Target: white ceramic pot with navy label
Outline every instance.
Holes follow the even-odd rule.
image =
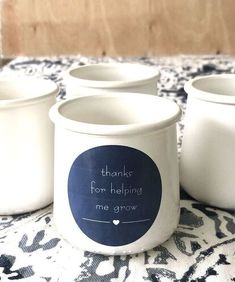
[[[58,88],[56,84],[49,80],[40,79],[29,77],[1,77],[0,80],[0,215],[23,213],[41,208],[49,204],[53,201],[53,174],[54,140],[54,130],[53,123],[49,120],[48,112],[52,105],[56,103],[56,97],[58,93]]]
[[[168,239],[177,226],[179,215],[179,185],[177,155],[176,128],[176,123],[180,115],[180,109],[174,102],[150,95],[142,94],[126,93],[122,94],[109,94],[81,97],[61,102],[51,108],[50,115],[55,124],[55,175],[54,220],[61,235],[74,245],[89,251],[105,254],[123,254],[140,252],[151,248]]]
[[[100,63],[98,64],[92,64],[81,66],[73,67],[67,71],[65,75],[66,91],[66,96],[70,98],[74,97],[109,93],[116,92],[120,93],[124,92],[145,93],[155,95],[157,94],[157,84],[160,74],[158,70],[154,67],[141,64],[127,63]]]

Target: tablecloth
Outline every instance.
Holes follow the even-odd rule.
[[[151,250],[138,254],[123,256],[107,256],[95,254],[86,251],[82,251],[72,246],[59,235],[53,223],[53,205],[34,212],[18,215],[0,217],[0,281],[22,280],[35,282],[40,281],[88,282],[107,281],[115,282],[120,281],[133,282],[150,281],[154,282],[161,281],[195,281],[199,282],[210,281],[235,281],[235,212],[216,208],[205,205],[189,197],[185,192],[181,191],[181,199],[180,203],[181,211],[180,221],[176,230],[169,240]],[[160,57],[129,57],[125,58],[119,57],[112,58],[108,57],[87,57],[79,56],[33,58],[29,57],[18,57],[5,66],[0,71],[0,76],[17,76],[26,75],[45,78],[54,80],[60,87],[60,98],[66,97],[66,91],[64,79],[64,73],[69,67],[99,62],[127,62],[151,65],[159,70],[161,75],[158,85],[158,91],[159,95],[173,100],[180,105],[184,114],[186,107],[187,96],[183,89],[184,83],[191,78],[199,75],[219,73],[235,73],[235,58],[230,56],[186,56]],[[178,126],[178,140],[179,158],[184,125],[184,115]],[[0,190],[5,188],[0,186]]]

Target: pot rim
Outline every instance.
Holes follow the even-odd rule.
[[[214,75],[200,76],[190,80],[186,82],[184,88],[187,94],[192,97],[198,99],[206,101],[215,103],[228,104],[235,104],[235,74],[216,74]],[[217,82],[217,84],[220,79],[221,81],[221,86],[225,85],[226,88],[225,80],[233,82],[233,86],[228,90],[227,88],[225,92],[225,94],[219,93],[223,91],[209,90],[211,89],[208,88],[213,87],[213,83]],[[203,82],[212,83],[207,87],[202,85]]]
[[[71,99],[66,100],[59,102],[52,107],[49,112],[49,115],[52,121],[58,126],[71,131],[78,132],[83,134],[100,135],[109,135],[107,136],[138,134],[142,134],[145,132],[149,132],[162,129],[168,127],[173,124],[177,122],[180,118],[181,114],[181,110],[179,106],[174,102],[168,99],[147,94],[131,93],[114,93],[110,94],[101,94],[89,96],[78,97]],[[65,116],[63,113],[63,108],[68,107],[74,103],[78,105],[84,103],[90,103],[88,102],[97,103],[103,103],[105,99],[115,99],[122,103],[126,103],[132,101],[136,101],[140,103],[148,102],[148,105],[156,105],[156,113],[158,112],[158,109],[165,108],[168,113],[165,117],[159,118],[156,114],[156,118],[152,120],[148,120],[128,123],[124,124],[107,124],[95,123],[80,121],[75,120]],[[145,112],[147,113],[148,109],[147,104]]]
[[[120,88],[129,87],[146,84],[154,80],[158,80],[160,76],[160,72],[156,68],[152,66],[135,63],[98,63],[94,64],[90,64],[81,66],[73,67],[66,71],[65,76],[68,82],[75,83],[81,86],[91,88]],[[137,78],[133,76],[128,79],[123,80],[119,79],[115,80],[105,80],[91,79],[85,78],[81,76],[85,71],[89,71],[89,69],[98,75],[102,71],[112,72],[129,73],[138,72],[143,74]]]
[[[39,87],[43,84],[45,88],[39,93],[41,94],[27,95],[22,95],[22,97],[20,97],[9,99],[0,99],[0,109],[5,109],[5,108],[22,106],[36,103],[51,96],[56,96],[59,92],[59,88],[55,82],[49,79],[31,77],[29,76],[10,77],[6,76],[7,77],[0,77],[0,94],[2,90],[3,92],[7,91],[9,92],[12,91],[24,91],[24,90],[19,88],[24,86],[24,88],[33,92],[35,87]],[[4,84],[6,85],[6,89],[2,89],[4,88]],[[23,85],[27,84],[27,86],[26,87]]]

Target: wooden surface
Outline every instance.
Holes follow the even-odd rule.
[[[20,54],[27,55],[52,55],[73,54],[92,55],[96,56],[103,55],[117,56],[156,55],[197,54],[214,54],[218,53],[235,54],[235,0],[229,0],[99,0],[1,0],[1,40],[0,49],[2,57],[12,57]]]

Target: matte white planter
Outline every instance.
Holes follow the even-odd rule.
[[[55,103],[58,90],[56,84],[51,81],[40,79],[22,77],[20,78],[0,78],[0,196],[0,214],[13,214],[31,211],[42,207],[52,202],[53,196],[53,125],[48,116],[48,109]]]
[[[188,94],[188,98],[185,122],[185,127],[180,165],[180,177],[183,188],[196,199],[214,206],[224,208],[235,209],[235,191],[234,187],[235,179],[235,111],[235,75],[223,74],[225,75],[214,75],[203,77],[199,77],[188,82],[185,86],[185,90]]]
[[[85,250],[105,254],[123,254],[140,252],[151,248],[167,240],[176,228],[179,217],[179,188],[176,135],[176,123],[180,115],[180,108],[171,101],[151,95],[129,93],[117,94],[118,93],[81,97],[61,102],[52,107],[50,114],[51,119],[55,122],[55,182],[54,215],[55,224],[62,236],[74,245]]]
[[[68,98],[79,96],[83,96],[114,92],[134,92],[151,94],[156,95],[157,93],[157,82],[160,75],[158,70],[152,66],[148,66],[139,64],[121,63],[102,63],[98,64],[91,64],[73,68],[66,72],[65,78],[66,86],[66,94]]]

